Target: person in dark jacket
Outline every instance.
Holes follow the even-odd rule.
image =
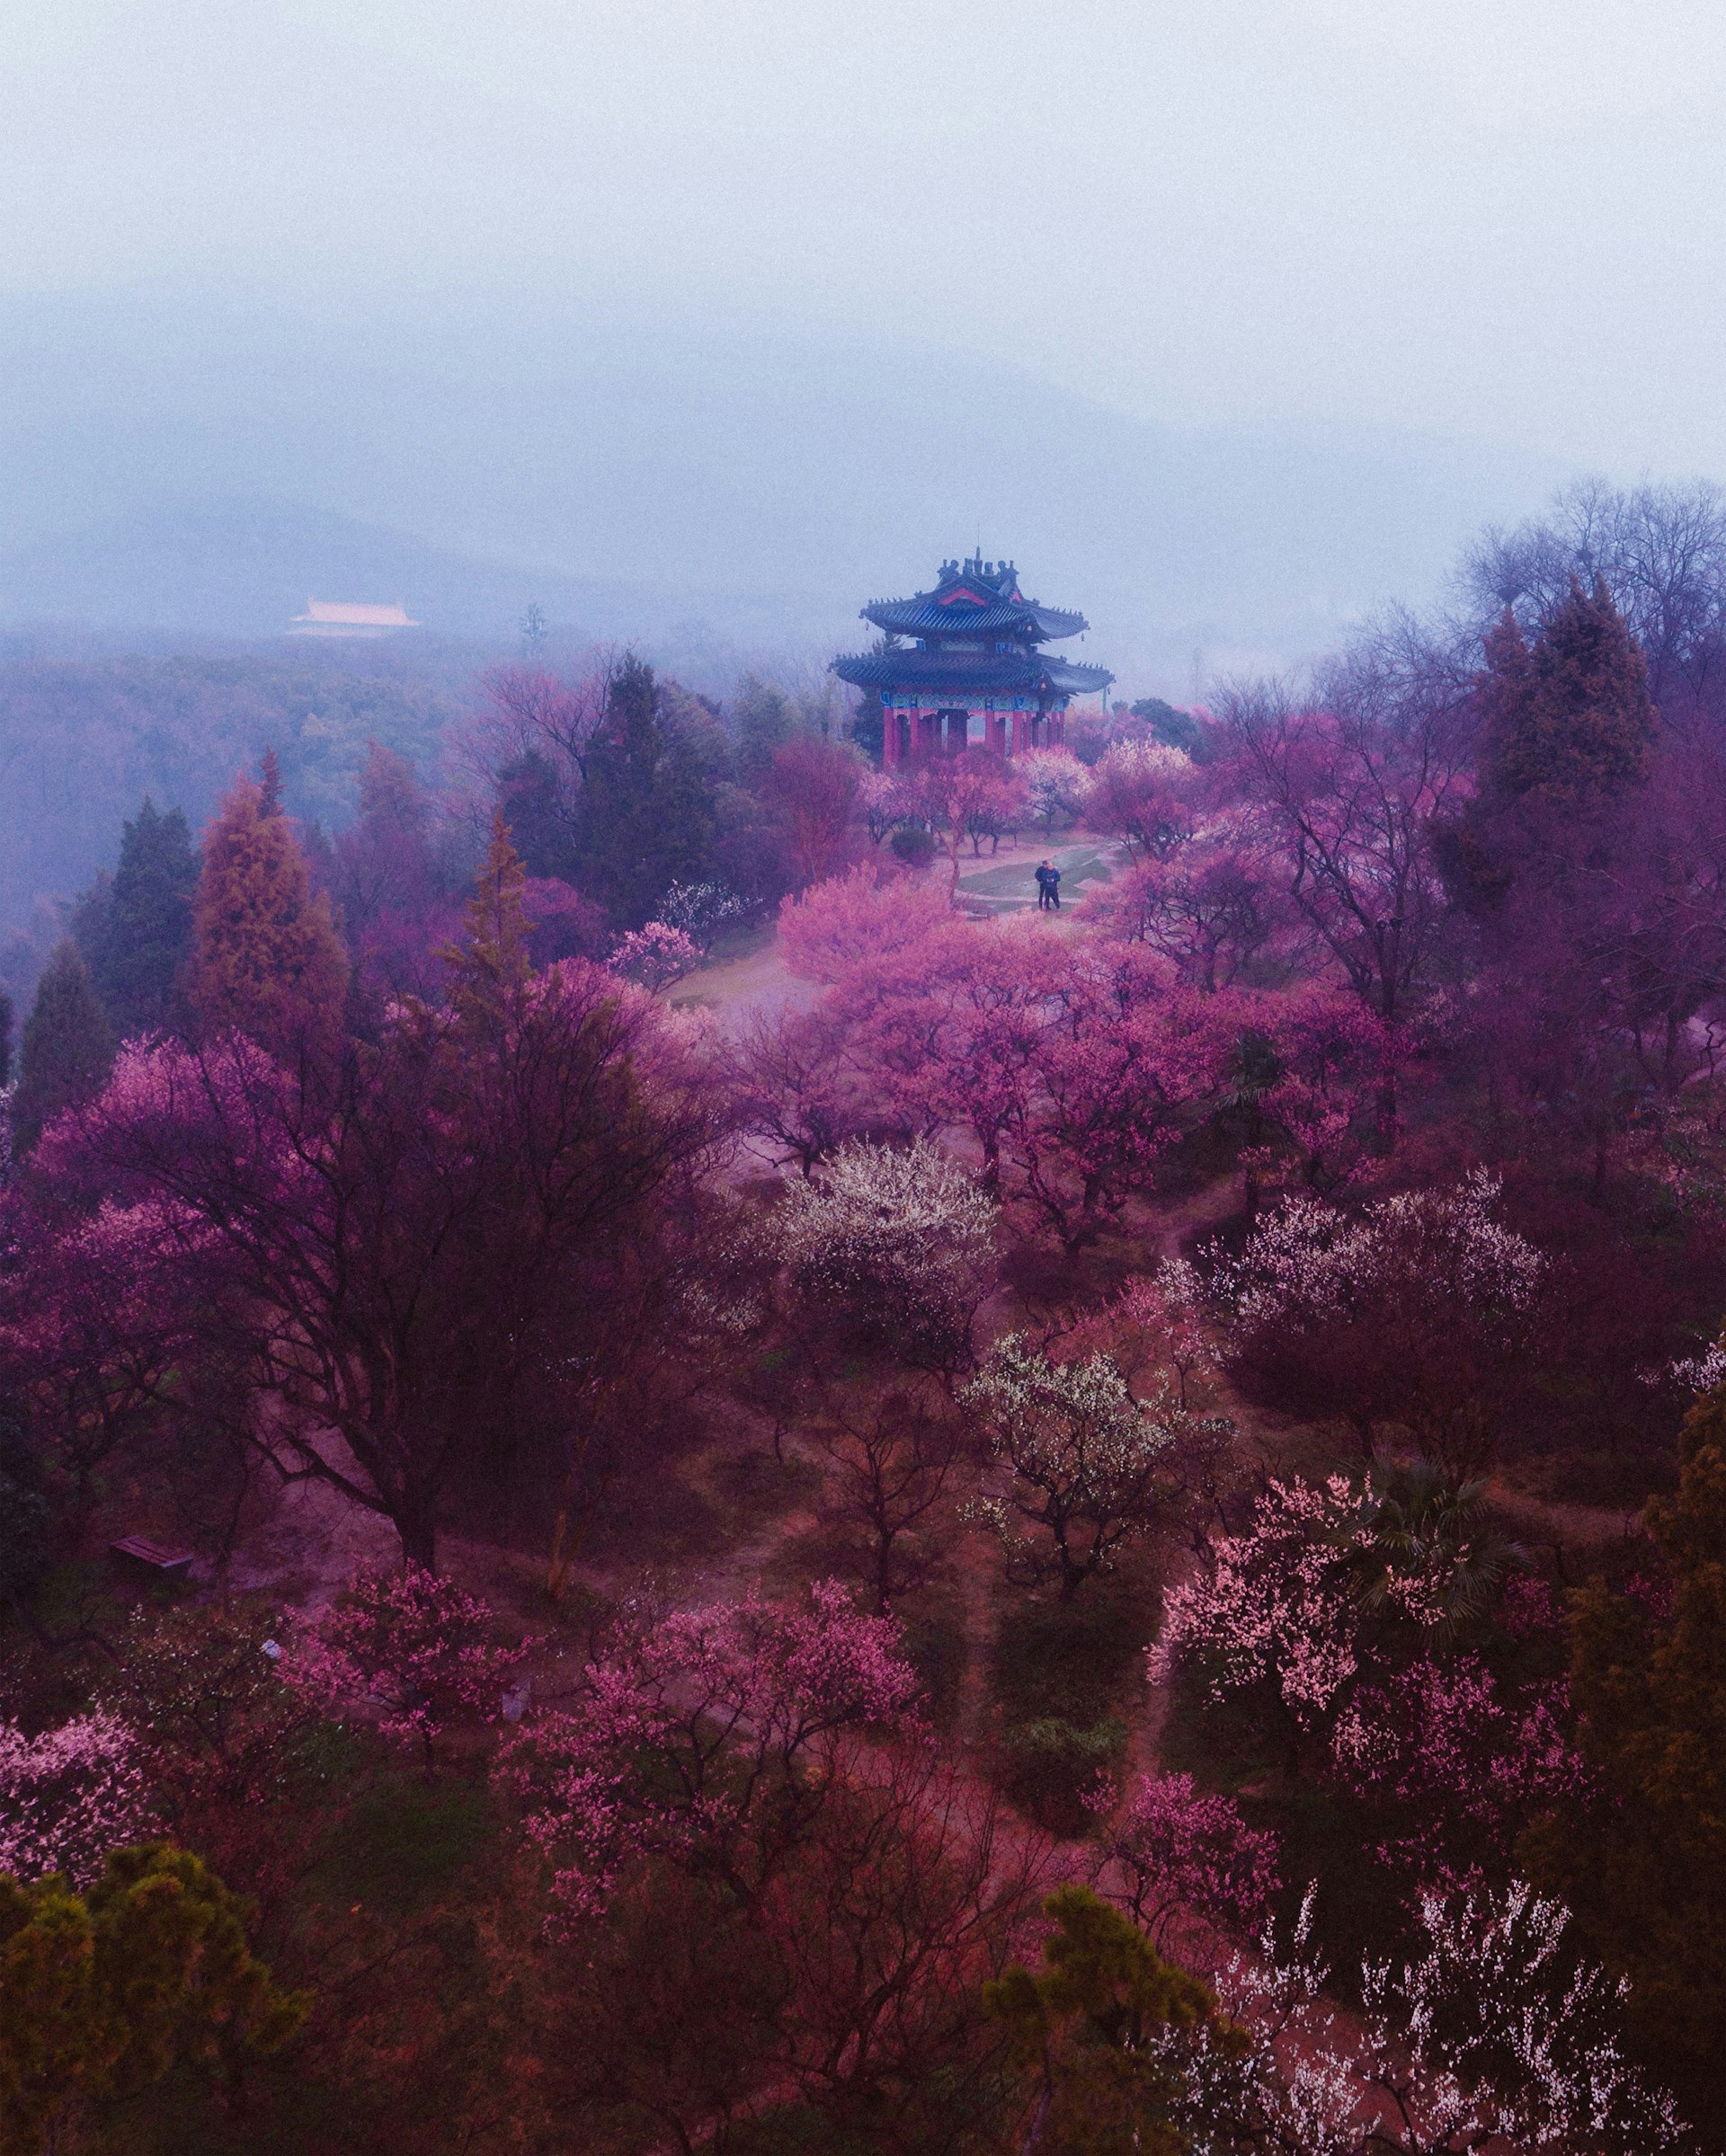
[[[1036,879],[1038,889],[1038,909],[1060,909],[1059,884],[1061,878],[1061,871],[1045,859],[1036,869]]]

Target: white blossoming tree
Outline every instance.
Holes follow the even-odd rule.
[[[996,1528],[1016,1575],[1032,1582],[1057,1579],[1062,1601],[1071,1601],[1086,1580],[1114,1568],[1123,1549],[1170,1521],[1188,1485],[1194,1456],[1209,1454],[1228,1425],[1182,1407],[1174,1385],[1161,1374],[1149,1398],[1136,1398],[1117,1361],[1101,1350],[1070,1362],[1054,1362],[1016,1333],[997,1343],[960,1399],[1008,1476],[1005,1495],[984,1496],[971,1509]]]
[[[1064,747],[1024,750],[1013,759],[1013,776],[1025,785],[1033,818],[1040,824],[1045,836],[1051,835],[1056,823],[1072,821],[1084,803],[1090,787],[1090,774],[1080,759]]]
[[[1312,1197],[1292,1198],[1261,1224],[1238,1256],[1217,1263],[1211,1287],[1226,1331],[1226,1362],[1250,1394],[1277,1406],[1350,1424],[1369,1456],[1381,1428],[1405,1431],[1421,1452],[1458,1478],[1479,1473],[1497,1451],[1535,1354],[1550,1265],[1541,1251],[1494,1216],[1500,1184],[1482,1172],[1454,1189],[1399,1193],[1351,1215]]]
[[[869,1342],[891,1346],[900,1361],[927,1367],[961,1366],[968,1358],[974,1317],[994,1276],[997,1206],[977,1184],[933,1143],[921,1138],[906,1148],[855,1140],[841,1146],[805,1180],[788,1187],[770,1220],[771,1243],[807,1307]]]
[[[1515,1881],[1497,1892],[1421,1900],[1413,1954],[1404,1962],[1366,1960],[1360,1974],[1365,2011],[1357,2024],[1342,2018],[1326,1995],[1330,1972],[1311,1944],[1313,1894],[1310,1889],[1286,1946],[1269,1931],[1254,1955],[1235,1955],[1218,1974],[1215,1988],[1230,2019],[1209,2030],[1156,2032],[1152,2040],[1179,2086],[1175,2118],[1195,2156],[1231,2156],[1252,2147],[1288,2156],[1455,2156],[1498,2148],[1565,2156],[1670,2156],[1695,2145],[1667,2094],[1649,2084],[1625,2056],[1619,2027],[1624,1987],[1567,1947],[1568,1911]]]

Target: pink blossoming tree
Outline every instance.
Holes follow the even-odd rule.
[[[912,1729],[916,1681],[893,1620],[859,1615],[844,1587],[832,1581],[817,1585],[803,1608],[749,1600],[660,1616],[639,1610],[613,1646],[590,1667],[583,1697],[574,1708],[538,1715],[505,1751],[500,1772],[522,1806],[528,1834],[553,1860],[556,1898],[572,1915],[601,1909],[635,1862],[655,1855],[706,1868],[746,1899],[754,1899],[807,1829],[840,1766],[841,1736],[866,1729],[903,1734]]]
[[[704,955],[698,943],[684,930],[657,919],[620,936],[606,962],[611,970],[657,995],[672,986],[701,964]]]
[[[1285,1711],[1296,1733],[1327,1726],[1359,1672],[1363,1649],[1360,1610],[1339,1553],[1358,1533],[1368,1499],[1341,1476],[1321,1484],[1273,1482],[1257,1503],[1252,1524],[1244,1533],[1217,1539],[1210,1569],[1171,1586],[1165,1596],[1162,1628],[1149,1657],[1152,1682],[1165,1681],[1179,1669],[1192,1668],[1214,1699],[1249,1690],[1263,1690]]]
[[[1124,1905],[1161,1952],[1184,1920],[1195,1917],[1221,1930],[1258,1934],[1280,1885],[1276,1837],[1247,1826],[1237,1804],[1226,1796],[1198,1791],[1188,1774],[1154,1774],[1140,1777],[1123,1806],[1115,1784],[1104,1779],[1089,1802],[1104,1821],[1095,1862],[1099,1889]]]
[[[1421,1887],[1448,1892],[1507,1874],[1518,1831],[1542,1810],[1580,1790],[1585,1770],[1569,1735],[1569,1686],[1561,1680],[1508,1693],[1480,1657],[1467,1654],[1442,1661],[1423,1660],[1380,1682],[1361,1685],[1338,1718],[1330,1737],[1330,1779],[1384,1828],[1380,1859],[1411,1872]]]
[[[138,1735],[129,1724],[111,1714],[97,1712],[78,1717],[31,1738],[11,1723],[0,1723],[0,1873],[23,1882],[62,1872],[78,1887],[98,1877],[111,1851],[147,1841],[158,1828],[150,1806]]]
[[[449,1579],[411,1564],[399,1573],[360,1573],[286,1664],[286,1673],[303,1691],[334,1708],[369,1699],[381,1709],[378,1727],[387,1739],[419,1750],[427,1780],[434,1774],[437,1742],[460,1719],[494,1720],[501,1709],[503,1686],[532,1650],[531,1640],[510,1648],[494,1643],[494,1615],[484,1599],[470,1594]]]

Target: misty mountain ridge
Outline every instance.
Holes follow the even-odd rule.
[[[447,667],[458,655],[443,647],[470,644],[467,663],[476,669],[516,650],[528,606],[538,604],[554,626],[558,651],[604,643],[650,646],[658,662],[696,688],[727,694],[745,666],[769,662],[785,644],[783,600],[748,594],[676,592],[456,555],[409,535],[300,502],[180,501],[49,537],[0,556],[0,623],[14,634],[43,630],[76,650],[82,634],[163,646],[214,640],[255,644],[291,635],[302,656],[316,643],[332,662],[361,671],[386,665]],[[421,627],[375,640],[300,640],[290,626],[311,599],[405,604]]]
[[[9,302],[0,311],[0,357],[11,391],[0,417],[0,626],[39,621],[252,638],[280,634],[307,597],[400,599],[432,631],[492,643],[512,639],[529,599],[574,640],[630,641],[715,688],[743,656],[776,652],[806,665],[861,640],[856,610],[865,599],[926,585],[939,559],[973,547],[1017,560],[1028,591],[1090,616],[1086,655],[1114,666],[1124,689],[1190,696],[1197,673],[1299,661],[1390,597],[1428,598],[1463,541],[1486,521],[1527,513],[1569,473],[1494,445],[1399,434],[1159,425],[1056,387],[1013,366],[892,341],[867,346],[764,330],[492,316],[297,318],[227,304]]]

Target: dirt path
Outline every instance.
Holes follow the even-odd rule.
[[[329,1483],[310,1479],[286,1484],[275,1497],[262,1527],[236,1552],[228,1570],[227,1584],[231,1593],[264,1593],[303,1614],[314,1615],[325,1609],[358,1569],[394,1566],[401,1557],[398,1539],[387,1520],[356,1504]]]
[[[710,1009],[730,1020],[752,1013],[809,1007],[821,991],[817,984],[791,975],[781,956],[777,930],[765,931],[749,948],[706,966],[686,978],[667,998],[673,1005]]]

